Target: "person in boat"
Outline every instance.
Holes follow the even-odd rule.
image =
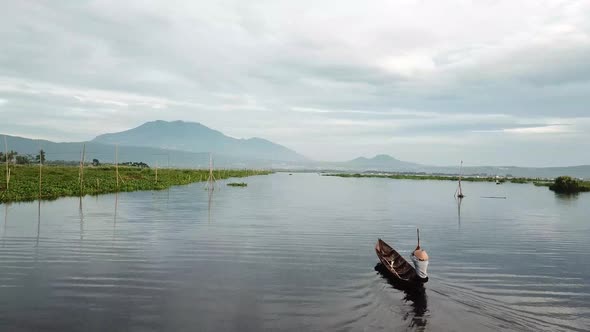
[[[428,281],[428,277],[427,270],[429,259],[427,252],[421,248],[419,243],[416,248],[411,255],[411,259],[414,265],[417,276],[420,282],[424,282],[424,283]]]

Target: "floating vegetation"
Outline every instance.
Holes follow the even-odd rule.
[[[519,183],[521,184],[528,183],[534,180],[530,179],[524,178],[514,178],[509,180],[511,181],[509,182],[514,183]]]
[[[161,168],[157,170],[157,179],[155,169],[136,167],[127,167],[119,166],[118,170],[113,166],[84,167],[83,179],[80,175],[80,168],[75,166],[43,166],[41,183],[40,178],[39,166],[13,165],[10,170],[10,185],[7,190],[5,174],[0,171],[0,202],[31,201],[39,198],[44,199],[55,199],[60,197],[86,195],[94,195],[118,192],[127,192],[143,190],[162,190],[177,185],[185,185],[207,179],[210,171],[203,169],[175,169]],[[213,171],[216,179],[238,178],[254,175],[269,175],[271,171],[219,169]]]
[[[240,187],[246,187],[247,185],[247,183],[241,182],[240,183],[236,182],[231,182],[233,183],[228,183],[227,186]]]
[[[351,177],[354,178],[380,178],[399,179],[422,180],[434,180],[455,181],[459,181],[459,176],[451,175],[421,174],[399,174],[367,173],[337,173],[333,174],[322,174],[325,176]],[[500,178],[493,176],[462,176],[460,181],[473,182],[491,182],[502,183],[509,181],[512,183],[527,183],[535,181],[542,181],[542,179],[522,178]]]
[[[488,176],[469,176],[460,178],[462,181],[475,182],[502,182],[507,181],[520,184],[532,183],[536,186],[545,186],[557,193],[562,193],[569,194],[581,192],[590,192],[590,181],[585,181],[567,176],[561,176],[555,179],[554,182],[547,179],[537,178],[526,178],[522,177],[516,178],[500,178]],[[436,180],[457,181],[459,177],[450,175],[418,174],[407,174],[359,173],[336,173],[334,174],[322,174],[325,176],[334,176],[350,178],[377,178],[400,179],[423,180]]]
[[[554,183],[549,186],[549,189],[557,193],[566,194],[575,194],[581,192],[586,192],[590,191],[590,182],[587,182],[576,179],[569,176],[561,176],[555,179]]]

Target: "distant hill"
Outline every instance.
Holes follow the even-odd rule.
[[[92,159],[97,159],[102,163],[113,163],[115,159],[115,146],[107,144],[92,142],[74,142],[58,143],[45,140],[32,139],[6,135],[9,150],[17,151],[21,155],[29,154],[33,156],[37,155],[42,148],[46,154],[46,161],[79,161],[84,143],[86,147],[86,161],[91,163]],[[202,168],[209,168],[209,153],[201,153],[145,147],[125,146],[118,146],[118,162],[144,162],[153,167],[165,167]],[[238,157],[221,154],[213,154],[215,167],[234,168],[244,168],[248,167],[261,168],[281,167],[285,163],[262,159]]]
[[[395,158],[389,155],[384,154],[380,154],[372,158],[360,157],[341,164],[342,167],[362,168],[368,170],[404,170],[408,171],[413,170],[420,166],[419,164],[408,162],[402,161]]]
[[[107,144],[117,144],[121,146],[127,146],[148,147],[191,152],[210,152],[222,154],[236,158],[260,159],[277,161],[300,162],[308,160],[303,156],[283,146],[261,138],[238,139],[227,136],[220,132],[207,127],[199,123],[179,121],[170,122],[158,120],[159,121],[148,122],[138,127],[121,132],[98,135],[92,142]]]
[[[115,148],[112,144],[118,144],[119,162],[144,162],[150,165],[193,168],[209,166],[209,152],[213,152],[215,167],[249,168],[266,168],[304,170],[321,170],[361,172],[372,171],[456,174],[460,171],[458,166],[432,166],[403,161],[384,154],[377,155],[371,158],[361,157],[342,162],[326,162],[309,160],[296,152],[278,144],[260,138],[236,139],[198,123],[178,121],[171,122],[161,121],[153,121],[123,132],[100,135],[90,142],[74,142],[58,143],[45,140],[38,140],[7,135],[8,149],[16,151],[20,154],[36,155],[42,148],[46,153],[46,160],[79,161],[83,144],[86,144],[86,161],[97,158],[100,162],[114,163]],[[542,168],[506,166],[472,166],[463,168],[463,173],[467,175],[485,174],[502,176],[552,178],[562,175],[590,179],[590,165],[582,165],[567,167],[546,167]]]
[[[419,164],[400,160],[388,155],[381,154],[372,158],[360,157],[344,162],[321,162],[309,163],[306,165],[308,169],[323,170],[359,172],[401,172],[416,173],[439,174],[459,174],[459,166],[435,166]],[[463,168],[463,174],[470,175],[508,176],[519,177],[544,178],[553,178],[562,175],[567,175],[579,178],[590,178],[590,165],[579,165],[581,166],[557,167],[537,167],[495,166],[472,166]]]

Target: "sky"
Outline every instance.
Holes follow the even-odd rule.
[[[468,165],[560,166],[590,164],[590,1],[421,0],[353,1],[336,0],[260,1],[4,1],[0,18],[0,133],[59,141],[84,141],[104,133],[122,131],[152,120],[180,120],[198,122],[236,138],[262,137],[286,146],[314,160],[338,161],[387,153],[402,160],[434,165],[457,165],[461,159]]]

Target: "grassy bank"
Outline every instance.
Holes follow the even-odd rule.
[[[128,167],[119,167],[119,185],[117,186],[115,167],[109,166],[85,167],[83,173],[83,183],[80,187],[79,174],[79,168],[71,166],[42,166],[41,191],[39,193],[39,166],[18,166],[10,165],[10,180],[7,191],[6,186],[6,174],[3,167],[0,177],[0,202],[28,201],[38,199],[53,199],[66,196],[93,195],[117,192],[125,192],[143,190],[161,190],[176,185],[181,185],[208,180],[210,170],[176,169],[158,169],[156,178],[156,170],[148,168]],[[269,174],[269,171],[243,170],[214,170],[215,179],[224,179],[232,177],[242,177]]]

